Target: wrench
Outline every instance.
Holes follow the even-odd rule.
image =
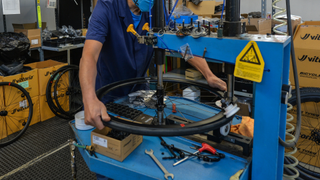
[[[168,177],[172,177],[170,178],[174,179],[174,175],[173,174],[168,172],[164,167],[155,156],[154,157],[153,151],[151,148],[150,151],[145,150],[145,153],[149,155],[156,163],[164,173],[164,177],[168,180]]]

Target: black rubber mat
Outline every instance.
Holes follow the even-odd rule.
[[[60,147],[65,144],[73,135],[70,129],[68,122],[55,117],[44,122],[41,122],[30,127],[28,129],[21,138],[14,143],[0,149],[0,177],[9,173],[27,163],[42,155]],[[70,150],[68,145],[60,150],[50,155],[19,171],[14,173],[4,179],[6,179],[59,179],[72,179],[72,175],[70,161]],[[77,179],[96,179],[95,173],[90,172],[77,149],[76,153]]]

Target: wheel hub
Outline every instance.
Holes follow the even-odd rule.
[[[0,116],[7,116],[8,112],[9,111],[0,111]]]
[[[313,131],[312,129],[311,136],[313,137],[312,140],[313,138],[315,142],[319,145],[320,145],[320,131],[316,129],[314,129]]]

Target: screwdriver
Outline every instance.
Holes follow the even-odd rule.
[[[206,143],[202,143],[202,147],[197,150],[199,151],[194,152],[193,155],[198,154],[199,152],[199,154],[204,151],[208,151],[212,153],[213,155],[217,153],[217,151],[212,147],[208,144]],[[187,160],[190,156],[186,156],[185,158],[173,164],[173,166],[175,166]]]

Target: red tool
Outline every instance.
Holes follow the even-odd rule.
[[[204,151],[207,151],[213,154],[214,155],[218,152],[212,147],[208,144],[206,143],[202,143],[202,147],[197,150],[199,151],[194,152],[193,155],[198,154],[199,154]],[[185,158],[173,164],[173,166],[175,166],[187,160],[190,156],[186,156]]]
[[[217,151],[215,150],[217,149],[215,149],[208,144],[206,143],[202,143],[202,147],[199,149],[198,150],[200,153],[204,151],[206,151],[210,152],[214,155],[215,155]]]
[[[172,112],[174,113],[178,112],[176,110],[176,104],[174,102],[172,105]]]

